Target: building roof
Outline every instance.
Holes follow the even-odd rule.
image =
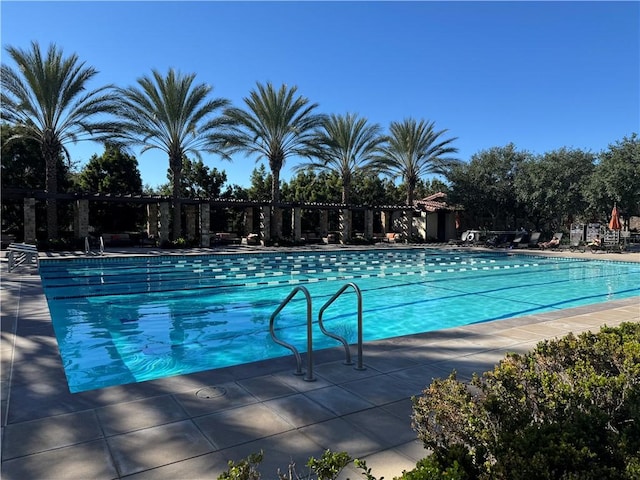
[[[446,211],[453,211],[458,210],[455,206],[449,205],[446,200],[447,198],[447,194],[443,192],[438,192],[421,199],[414,202],[416,209],[429,212]]]

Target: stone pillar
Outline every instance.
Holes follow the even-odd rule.
[[[329,214],[328,210],[321,210],[320,213],[319,218],[320,216],[319,223],[319,232],[321,237],[326,237],[328,233],[328,214]]]
[[[147,204],[147,236],[150,238],[158,238],[158,204],[154,203],[149,203],[151,204]]]
[[[413,225],[413,210],[410,209],[403,211],[402,222],[402,229],[403,239],[405,243],[410,241],[412,237]]]
[[[186,234],[187,240],[191,241],[195,239],[196,237],[197,214],[196,205],[188,204],[184,205],[186,220]]]
[[[276,207],[272,207],[271,222],[271,235],[272,233],[271,239],[276,240],[281,239],[282,237],[283,212],[281,208]]]
[[[169,241],[170,223],[171,219],[170,214],[170,205],[168,201],[164,201],[159,203],[158,229],[159,228],[158,236],[159,240],[159,244],[161,245],[165,242]]]
[[[199,228],[200,235],[201,241],[201,246],[206,248],[210,247],[210,204],[208,203],[201,203],[199,206],[200,213],[199,218],[200,223]]]
[[[364,238],[367,240],[371,240],[373,237],[373,210],[367,209],[364,213]]]
[[[251,233],[256,233],[254,227],[254,208],[252,207],[245,208],[244,223],[244,232],[243,232],[245,236]]]
[[[35,244],[36,240],[36,202],[35,198],[24,198],[23,205],[24,234],[23,239],[25,243]]]
[[[271,207],[266,205],[260,207],[260,237],[262,245],[269,245],[271,242]]]
[[[340,235],[340,239],[341,243],[348,243],[351,239],[351,212],[349,208],[345,208],[340,210],[339,223]]]
[[[74,234],[77,239],[83,239],[87,237],[89,233],[89,201],[85,199],[80,199],[75,202],[74,208]]]
[[[292,226],[293,238],[294,242],[300,242],[302,238],[301,218],[301,214],[302,210],[300,207],[294,207],[292,213],[291,219],[292,223],[291,228]]]
[[[381,211],[380,214],[381,217],[382,231],[383,234],[390,233],[391,229],[391,222],[392,212],[388,211]]]

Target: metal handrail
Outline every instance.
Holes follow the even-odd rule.
[[[298,292],[303,292],[306,298],[307,304],[307,370],[304,381],[315,381],[313,374],[313,355],[312,332],[312,306],[311,297],[307,289],[303,286],[299,286],[294,288],[284,301],[279,306],[270,317],[269,331],[272,339],[278,344],[291,350],[295,356],[297,365],[294,375],[303,375],[301,357],[297,349],[292,345],[276,337],[275,332],[275,319],[278,314]]]
[[[336,334],[327,331],[324,326],[322,318],[324,312],[347,288],[351,287],[355,290],[357,297],[358,319],[358,339],[357,343],[358,347],[358,362],[356,367],[353,367],[357,370],[363,370],[367,369],[363,365],[363,355],[362,350],[363,338],[362,315],[362,295],[358,286],[354,283],[347,283],[323,305],[319,312],[318,322],[321,330],[324,334],[341,342],[345,348],[346,356],[345,365],[352,365],[351,355],[348,343],[344,338]]]

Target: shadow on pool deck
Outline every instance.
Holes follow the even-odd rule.
[[[260,469],[265,479],[275,479],[278,468],[284,471],[293,460],[301,473],[309,456],[319,457],[325,449],[343,450],[355,457],[364,458],[375,476],[390,479],[413,466],[426,453],[411,427],[411,396],[418,394],[433,378],[445,376],[454,368],[463,379],[492,368],[507,351],[526,352],[541,340],[629,321],[640,321],[640,297],[526,317],[485,323],[368,343],[364,347],[364,372],[342,364],[343,349],[316,351],[313,383],[292,374],[295,366],[293,356],[182,376],[73,394],[69,393],[39,276],[30,271],[8,275],[4,271],[2,281],[2,476],[3,480],[42,479],[215,479],[226,467],[228,459],[238,460],[262,449],[266,457]],[[349,466],[339,478],[361,478],[361,474]],[[612,258],[636,261],[635,255]],[[599,254],[589,258],[606,258]]]

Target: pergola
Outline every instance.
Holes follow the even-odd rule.
[[[283,218],[290,219],[290,233],[287,237],[294,242],[303,242],[308,232],[303,232],[302,217],[304,211],[317,211],[317,223],[313,222],[314,233],[322,238],[332,232],[340,243],[349,243],[355,236],[370,241],[392,232],[399,233],[404,240],[417,236],[426,239],[430,237],[446,240],[455,237],[453,209],[445,203],[446,194],[438,194],[418,201],[411,207],[404,205],[351,205],[337,203],[297,202],[279,202],[209,198],[186,198],[179,200],[184,207],[185,221],[184,230],[188,240],[197,240],[202,247],[209,247],[214,233],[221,231],[220,227],[211,223],[212,211],[223,209],[234,209],[243,211],[242,227],[236,233],[242,236],[257,234],[260,242],[264,244],[282,238]],[[75,238],[82,239],[90,235],[89,203],[94,202],[146,205],[146,234],[161,242],[169,240],[172,198],[165,196],[128,195],[93,193],[64,193],[51,195],[44,191],[17,189],[3,189],[2,199],[23,200],[24,232],[24,242],[36,242],[36,202],[52,199],[73,204],[73,233]],[[363,228],[353,231],[353,215],[361,215],[359,225]],[[329,216],[332,211],[337,220],[337,228],[330,228]],[[436,217],[427,222],[429,215],[436,213]],[[423,221],[416,223],[415,219],[423,217]],[[381,230],[374,232],[374,225]]]

